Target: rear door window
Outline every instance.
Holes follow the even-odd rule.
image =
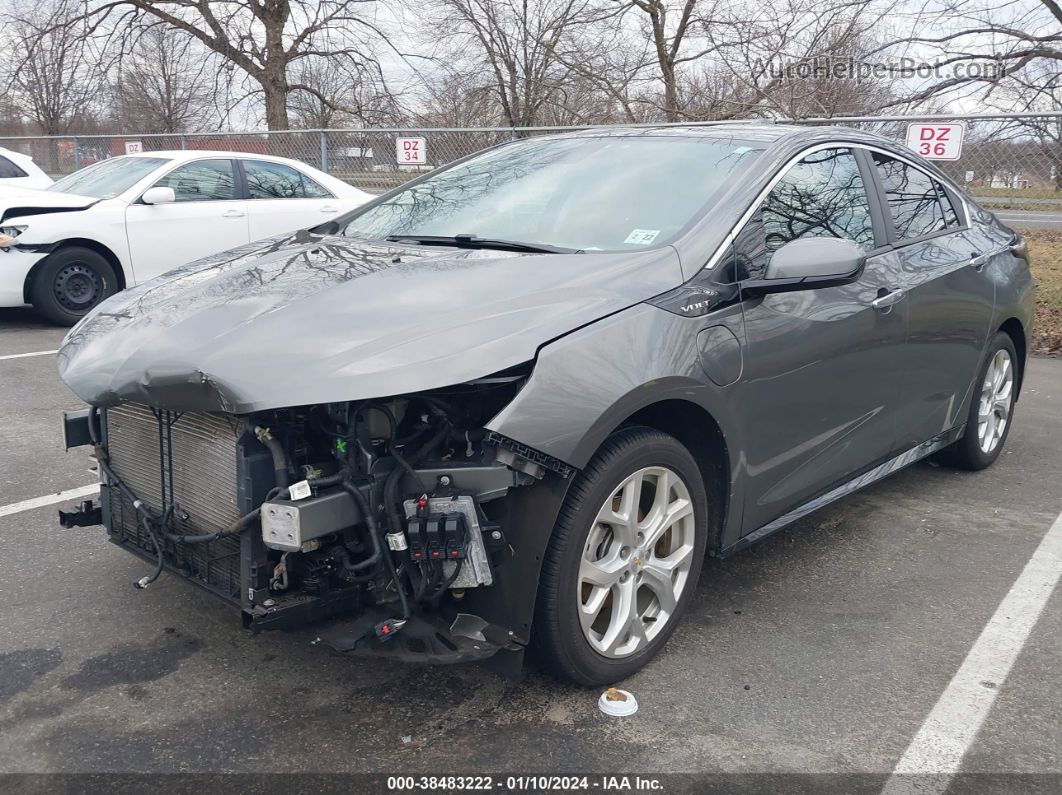
[[[885,193],[886,202],[895,228],[898,241],[912,240],[944,230],[949,226],[959,226],[958,216],[938,182],[924,172],[904,162],[875,151],[872,156]]]
[[[244,160],[243,164],[245,172],[249,199],[324,198],[331,198],[332,194],[320,185],[297,170],[284,164],[265,161]]]
[[[9,159],[0,155],[0,179],[11,178],[20,178],[28,176],[26,172]]]

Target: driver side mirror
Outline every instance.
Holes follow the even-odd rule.
[[[812,289],[846,284],[856,281],[862,273],[866,258],[863,248],[851,240],[831,237],[793,239],[773,253],[766,268],[764,278],[744,281],[741,285],[742,292],[756,294]]]
[[[176,200],[174,189],[170,187],[152,187],[145,191],[141,198],[144,204],[151,205],[174,203]]]

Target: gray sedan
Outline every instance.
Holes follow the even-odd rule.
[[[69,444],[94,444],[104,477],[101,502],[61,516],[65,524],[104,524],[109,539],[146,559],[145,588],[167,569],[219,595],[255,630],[317,626],[315,637],[341,652],[443,662],[482,659],[515,669],[529,645],[560,675],[588,686],[620,680],[649,662],[676,629],[695,590],[704,554],[729,555],[813,510],[933,453],[965,470],[989,466],[1005,444],[1024,371],[1034,292],[1024,242],[931,165],[887,140],[848,129],[746,125],[580,132],[508,143],[427,174],[330,223],[209,257],[112,297],[71,331],[58,357],[62,378],[91,407],[64,418]]]

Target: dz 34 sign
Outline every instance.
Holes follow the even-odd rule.
[[[927,159],[948,160],[958,160],[961,154],[964,129],[964,124],[912,123],[907,126],[906,146]]]
[[[422,165],[426,164],[426,140],[421,137],[415,138],[396,138],[396,154],[398,165]]]

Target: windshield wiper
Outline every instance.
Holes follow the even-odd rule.
[[[500,239],[482,238],[472,234],[460,234],[452,236],[439,236],[411,234],[387,235],[386,240],[390,242],[406,242],[421,245],[431,245],[454,246],[461,248],[478,249],[495,249],[519,252],[538,253],[579,253],[579,250],[551,245]]]

